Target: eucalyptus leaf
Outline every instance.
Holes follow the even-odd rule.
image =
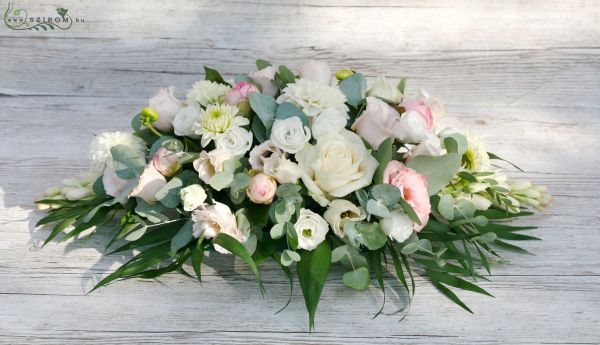
[[[370,214],[383,218],[387,218],[391,217],[391,214],[388,208],[382,203],[378,201],[371,199],[369,199],[366,206],[366,211]]]
[[[364,267],[360,267],[354,271],[349,272],[345,273],[342,277],[344,284],[355,290],[362,291],[367,290],[370,283],[370,274],[368,269]]]
[[[308,119],[305,113],[299,108],[295,105],[289,102],[284,102],[278,105],[275,117],[277,119],[285,119],[293,117],[298,117],[302,122],[303,126],[309,126]]]
[[[428,177],[428,192],[430,196],[435,194],[448,184],[451,178],[454,177],[460,168],[461,164],[461,155],[454,153],[450,153],[443,156],[430,156],[422,155],[415,157],[408,162],[407,161],[407,166]]]
[[[390,208],[397,204],[402,197],[400,190],[396,186],[389,184],[376,184],[371,189],[371,196],[376,200],[382,203],[386,206]]]
[[[452,196],[444,194],[440,196],[439,202],[437,206],[437,209],[440,214],[443,217],[451,222],[454,218],[454,200]]]
[[[129,147],[124,145],[116,145],[110,149],[113,161],[113,166],[116,174],[119,178],[127,180],[136,178],[141,175],[146,164],[145,158],[136,151]]]
[[[274,98],[270,96],[257,92],[251,92],[249,98],[250,106],[257,115],[264,126],[268,134],[274,121],[278,106],[278,105]]]
[[[365,98],[367,87],[366,81],[363,76],[359,73],[354,73],[353,75],[341,81],[339,85],[340,90],[343,92],[347,99],[347,103],[356,108],[363,100]]]

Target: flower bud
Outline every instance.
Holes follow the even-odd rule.
[[[337,71],[335,75],[336,77],[336,79],[340,80],[340,81],[345,79],[348,78],[354,74],[351,70],[345,69],[341,69]]]
[[[141,110],[140,115],[140,120],[144,126],[147,126],[152,123],[158,120],[159,116],[158,113],[151,108],[150,107],[146,107]]]

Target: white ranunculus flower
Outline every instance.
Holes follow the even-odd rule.
[[[341,238],[345,237],[344,226],[348,221],[360,221],[366,219],[366,213],[359,207],[347,200],[343,199],[334,199],[329,205],[324,214],[324,219],[328,222],[335,234]]]
[[[349,110],[345,103],[347,99],[338,86],[332,86],[316,82],[306,79],[298,79],[293,83],[289,84],[283,89],[282,93],[277,99],[277,103],[289,102],[294,104],[301,108],[306,115],[310,117],[318,116],[324,109],[333,108],[342,113],[346,114]]]
[[[332,73],[329,65],[325,62],[313,60],[309,60],[301,64],[298,69],[299,73],[299,77],[323,84],[330,84],[332,79]]]
[[[193,165],[194,169],[198,172],[200,178],[203,182],[208,183],[211,177],[217,173],[223,171],[225,162],[233,158],[229,153],[220,149],[216,149],[209,152],[203,151],[200,153],[199,158],[193,161]]]
[[[250,151],[249,156],[249,162],[251,165],[252,169],[262,170],[266,160],[273,156],[279,156],[283,154],[283,151],[276,147],[271,140],[267,140],[261,144],[256,146]]]
[[[200,112],[199,121],[192,127],[197,135],[201,135],[201,143],[203,147],[206,147],[211,141],[216,139],[231,128],[244,126],[249,124],[249,120],[247,118],[240,116],[235,116],[240,110],[235,106],[227,104],[220,104],[216,103],[208,106]]]
[[[95,137],[90,144],[90,151],[91,169],[96,172],[100,172],[103,171],[107,163],[112,162],[111,148],[118,145],[126,146],[134,151],[141,156],[145,157],[147,149],[145,141],[139,137],[126,132],[105,132]]]
[[[255,72],[250,73],[249,76],[250,78],[261,85],[263,94],[269,95],[274,97],[277,93],[278,89],[273,80],[277,70],[274,66],[269,66],[265,68]]]
[[[367,94],[368,96],[379,97],[392,102],[392,103],[397,104],[401,102],[403,97],[402,93],[395,87],[388,82],[384,76],[379,76],[376,80],[372,87],[368,90]]]
[[[196,102],[201,105],[205,107],[211,104],[218,103],[221,97],[223,97],[230,91],[230,86],[207,80],[203,80],[193,84],[191,89],[188,91],[187,96],[188,103]]]
[[[195,210],[192,215],[192,220],[194,221],[193,230],[193,236],[197,238],[203,235],[208,239],[213,238],[220,233],[224,233],[234,238],[242,243],[249,239],[249,232],[245,233],[238,228],[236,218],[227,205],[215,201],[214,205],[210,205]],[[223,254],[230,254],[230,252],[218,245],[214,245],[215,250]]]
[[[294,227],[298,237],[298,248],[309,250],[314,250],[320,243],[324,241],[329,228],[328,223],[318,214],[310,210],[303,208],[301,208],[299,215]]]
[[[173,123],[174,133],[179,136],[185,136],[197,139],[201,137],[195,133],[194,126],[200,119],[200,109],[196,102],[193,102],[180,109],[175,116]]]
[[[280,184],[287,183],[297,183],[302,173],[300,169],[297,164],[286,158],[282,155],[272,155],[264,160],[263,171],[266,174],[276,179]]]
[[[394,131],[397,135],[399,140],[404,143],[418,143],[426,138],[427,130],[426,123],[421,114],[416,111],[409,111],[402,114],[400,118],[400,121],[395,124]]]
[[[233,127],[221,135],[216,139],[216,147],[223,150],[227,152],[233,156],[242,156],[249,151],[252,145],[253,137],[252,133],[245,129],[241,127]]]
[[[340,112],[332,108],[324,109],[319,116],[313,119],[311,127],[312,136],[316,139],[325,134],[330,133],[338,133],[344,129],[347,123],[348,115]]]
[[[397,242],[401,243],[408,239],[411,235],[413,233],[414,223],[409,216],[405,214],[401,208],[396,208],[391,211],[391,217],[382,219],[379,222],[382,229],[386,234],[388,236]]]
[[[274,121],[271,131],[271,135],[270,138],[274,146],[288,153],[298,153],[311,138],[310,130],[307,126],[303,126],[303,124],[299,117],[294,116],[286,119],[278,119]]]
[[[174,97],[174,87],[171,86],[167,88],[160,89],[156,95],[149,99],[149,107],[153,109],[159,115],[158,119],[151,124],[158,129],[164,131],[170,131],[173,127],[173,121],[176,114],[182,107],[182,103]]]
[[[203,187],[198,184],[194,184],[183,188],[180,191],[180,198],[183,205],[185,211],[192,211],[203,205],[207,198],[207,195]]]
[[[437,123],[440,119],[446,115],[446,110],[442,103],[433,97],[425,90],[419,88],[418,95],[418,100],[423,101],[430,109],[433,117],[434,123]]]
[[[361,138],[355,133],[345,130],[335,134],[327,134],[318,139],[316,145],[307,145],[295,156],[302,171],[302,180],[312,194],[341,198],[352,192],[371,184],[373,176],[378,166],[378,162],[365,147]]]

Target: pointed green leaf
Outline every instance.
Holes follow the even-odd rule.
[[[213,240],[213,245],[218,245],[229,251],[244,261],[249,267],[255,275],[260,287],[262,293],[264,293],[264,287],[261,280],[257,267],[254,261],[251,256],[243,245],[239,241],[232,237],[224,233],[219,233]]]
[[[297,272],[302,292],[304,297],[307,310],[309,314],[309,330],[314,329],[314,320],[317,307],[323,287],[327,278],[331,264],[331,248],[329,243],[326,239],[312,251],[302,251],[301,256],[301,261],[297,263]]]

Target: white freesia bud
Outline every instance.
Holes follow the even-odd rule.
[[[282,155],[274,155],[264,160],[263,172],[268,175],[274,177],[280,184],[287,183],[297,183],[300,177],[302,172],[298,165],[286,158]]]
[[[307,209],[301,208],[298,219],[294,225],[294,228],[298,237],[298,248],[309,250],[309,251],[315,249],[320,243],[324,241],[329,228],[328,224],[321,216],[314,212]]]
[[[179,136],[185,136],[197,139],[201,137],[195,133],[194,126],[200,119],[200,109],[196,102],[193,102],[180,109],[175,116],[173,123],[174,133]]]
[[[203,205],[207,198],[207,195],[203,187],[198,184],[194,184],[183,188],[180,191],[180,198],[183,205],[185,211],[192,211]]]
[[[345,237],[344,226],[348,221],[360,221],[366,219],[366,214],[362,209],[351,202],[343,199],[334,199],[329,205],[324,214],[324,218],[329,224],[335,234],[341,238]]]
[[[80,187],[66,187],[62,189],[62,193],[66,198],[68,200],[79,200],[87,197],[93,194],[92,190],[90,188]]]
[[[310,130],[307,126],[303,126],[302,121],[297,117],[291,117],[286,119],[276,119],[272,127],[270,139],[275,146],[284,151],[290,153],[298,153],[311,138]]]
[[[392,102],[392,103],[397,104],[401,102],[403,97],[402,93],[395,87],[388,82],[384,76],[379,76],[376,80],[372,87],[368,90],[367,94],[368,96],[379,97]]]
[[[389,237],[398,242],[401,243],[408,239],[411,235],[413,233],[414,223],[409,216],[405,214],[401,208],[396,208],[391,211],[391,217],[380,220],[380,225],[382,229]]]
[[[252,133],[245,129],[241,127],[233,127],[221,135],[217,137],[216,142],[216,147],[228,153],[233,156],[242,156],[249,151],[252,145],[253,137]]]
[[[154,127],[160,130],[169,131],[173,128],[173,121],[177,112],[179,111],[182,106],[181,102],[174,97],[174,86],[158,90],[158,93],[149,100],[149,107],[153,109],[159,116],[157,120],[152,123]]]
[[[332,79],[332,73],[327,63],[319,61],[314,60],[310,60],[301,64],[298,69],[300,78],[307,79],[316,82],[324,84],[330,84]]]
[[[344,129],[347,123],[348,117],[346,113],[342,113],[333,108],[329,108],[322,111],[320,115],[313,119],[311,128],[312,136],[316,139],[328,133],[338,133]]]

